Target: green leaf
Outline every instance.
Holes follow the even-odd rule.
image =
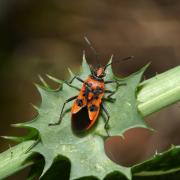
[[[138,127],[148,128],[143,119],[137,108],[137,102],[136,97],[137,87],[145,70],[148,66],[147,64],[146,66],[137,72],[126,78],[122,79],[117,78],[113,75],[111,67],[107,70],[108,76],[112,77],[121,81],[123,82],[121,83],[126,83],[126,86],[120,86],[117,91],[113,98],[115,98],[115,102],[112,103],[106,102],[106,106],[109,111],[110,116],[111,118],[109,123],[110,131],[110,135],[123,135],[123,133],[127,130],[131,128]],[[112,86],[107,87],[112,90],[115,89],[115,85],[110,85]],[[103,126],[100,128],[104,128]]]
[[[133,175],[136,176],[146,176],[144,177],[151,176],[157,176],[169,174],[180,171],[180,146],[172,146],[170,149],[162,153],[156,153],[153,158],[133,167],[132,170]]]
[[[21,126],[34,128],[38,130],[41,141],[31,151],[37,152],[43,155],[45,160],[45,165],[41,178],[51,166],[56,157],[68,158],[71,164],[70,179],[77,179],[83,177],[96,177],[100,179],[112,177],[116,174],[118,176],[125,176],[129,179],[131,179],[131,168],[118,165],[111,161],[106,155],[104,151],[104,140],[107,134],[104,128],[105,120],[105,115],[101,112],[96,124],[89,131],[80,133],[75,133],[71,126],[71,117],[70,113],[71,103],[67,104],[65,113],[63,115],[63,119],[60,125],[54,126],[48,126],[49,123],[53,123],[58,121],[61,109],[66,99],[78,94],[77,89],[69,87],[66,83],[63,83],[61,89],[53,90],[45,87],[37,86],[42,98],[42,102],[40,106],[37,110],[39,114],[33,121],[27,123],[21,124]],[[114,101],[112,102],[105,101],[108,110],[110,115],[109,127],[108,131],[110,135],[121,135],[128,129],[136,127],[143,127],[147,128],[141,116],[138,112],[136,98],[137,87],[139,83],[143,73],[147,67],[145,67],[136,73],[126,78],[122,79],[115,77],[110,66],[107,69],[106,80],[118,79],[120,81],[127,84],[127,85],[116,87],[116,84],[111,84],[107,85],[106,89],[115,90],[117,87],[117,91],[113,96]],[[90,70],[84,55],[83,58],[83,62],[81,72],[79,76],[83,79],[86,79],[90,73]],[[82,83],[75,80],[72,85],[76,87],[81,87]],[[70,72],[71,79],[73,74]],[[57,82],[63,82],[57,80]]]

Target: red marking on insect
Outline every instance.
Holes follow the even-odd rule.
[[[85,111],[87,112],[86,117],[86,123],[84,120],[85,125],[83,126],[86,126],[85,129],[89,129],[95,122],[96,121],[99,114],[101,103],[102,105],[102,99],[104,95],[105,87],[104,81],[102,78],[103,74],[98,72],[100,70],[98,69],[95,73],[94,75],[90,75],[84,82],[82,87],[77,98],[73,104],[71,109],[72,119],[74,122],[78,120],[81,122],[81,119],[79,118],[85,118],[82,116],[77,115],[77,113],[80,113],[82,109],[85,117]],[[81,126],[76,126],[79,127]]]

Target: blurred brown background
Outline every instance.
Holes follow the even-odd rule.
[[[111,54],[117,59],[131,55],[135,55],[135,60],[122,63],[113,68],[116,74],[127,75],[137,70],[151,60],[152,64],[146,73],[146,77],[152,77],[156,72],[160,73],[176,66],[180,64],[180,1],[176,0],[152,0],[122,1],[113,0],[109,1],[101,0],[81,0],[77,1],[63,0],[20,0],[16,1],[12,0],[1,0],[0,3],[0,119],[1,123],[0,128],[0,135],[20,135],[26,133],[22,130],[10,127],[10,124],[31,120],[35,113],[30,104],[40,104],[40,97],[32,82],[39,82],[37,77],[40,73],[44,78],[47,73],[58,78],[67,78],[67,67],[70,67],[73,71],[77,72],[82,60],[82,51],[86,49],[87,59],[89,63],[95,64],[95,57],[84,41],[83,36],[87,35],[97,50],[101,55],[101,61],[104,65],[108,60]],[[114,161],[129,165],[143,160],[151,156],[156,150],[161,151],[166,149],[172,144],[179,144],[180,126],[180,111],[177,104],[152,115],[146,122],[158,132],[152,133],[143,129],[136,129],[128,131],[125,135],[126,140],[115,138],[107,143],[108,147],[108,153]],[[0,144],[1,151],[7,149],[9,142],[1,139]],[[19,173],[22,180],[23,174]]]

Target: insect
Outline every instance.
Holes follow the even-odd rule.
[[[106,68],[113,63],[108,64],[104,66],[92,67],[94,66],[89,65],[91,73],[87,78],[88,79],[84,80],[77,76],[74,76],[71,81],[67,83],[67,84],[71,86],[72,82],[76,79],[82,83],[82,86],[79,92],[79,94],[70,98],[65,101],[61,110],[60,117],[58,122],[49,124],[49,126],[52,126],[60,124],[62,120],[63,116],[64,109],[67,103],[68,103],[74,100],[71,110],[72,118],[72,122],[74,122],[78,121],[77,127],[81,126],[80,127],[80,130],[84,129],[86,130],[92,127],[93,125],[96,121],[100,112],[101,107],[102,109],[106,115],[106,119],[104,127],[109,137],[108,128],[108,124],[110,117],[108,111],[105,106],[104,101],[103,103],[104,94],[108,93],[107,99],[111,99],[111,96],[116,93],[116,89],[114,91],[106,89],[106,84],[115,83],[116,83],[117,86],[126,85],[125,83],[119,83],[119,81],[115,80],[111,80],[105,81],[104,78],[106,75]],[[125,60],[132,58],[132,56],[129,57],[122,59]],[[89,40],[88,43],[90,43]]]

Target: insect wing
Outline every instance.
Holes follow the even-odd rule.
[[[88,112],[89,118],[91,122],[87,128],[88,129],[94,124],[99,114],[101,101],[97,100],[92,100],[94,101],[89,102],[87,106],[88,106]]]
[[[73,114],[78,113],[81,109],[87,105],[87,101],[84,96],[83,96],[81,92],[80,92],[79,96],[77,98],[74,102],[71,109],[71,113]]]

